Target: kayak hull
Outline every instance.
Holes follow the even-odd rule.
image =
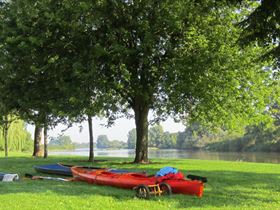
[[[34,166],[34,168],[37,172],[42,173],[60,175],[69,176],[73,176],[71,169],[71,167],[74,167],[74,165],[70,165],[62,164],[56,163],[58,164],[50,164],[46,165]],[[117,169],[105,169],[115,173],[125,173],[129,172],[127,170]],[[104,169],[104,168],[88,166],[80,166],[78,167],[86,169],[97,170]]]
[[[71,167],[62,165],[63,164],[50,164],[46,165],[34,166],[34,168],[37,172],[41,173],[52,174],[68,176],[72,176],[72,174]]]
[[[157,181],[157,177],[154,176],[150,177],[144,174],[138,173],[127,173],[119,174],[104,170],[97,170],[93,171],[77,167],[72,167],[71,169],[74,177],[78,180],[84,181],[93,184],[110,186],[128,189],[132,189],[139,185],[151,185],[158,184],[164,182],[170,185],[173,193],[182,194],[195,195],[199,197],[203,196],[203,189],[204,187],[202,182],[197,180],[176,179],[171,179],[163,180],[160,182]]]
[[[165,180],[164,182],[168,184],[169,184],[172,189],[172,193],[178,194],[182,194],[195,195],[199,197],[202,197],[204,189],[204,185],[201,181],[195,180]]]

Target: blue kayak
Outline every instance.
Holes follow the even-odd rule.
[[[59,175],[72,176],[71,166],[72,167],[75,165],[70,165],[55,163],[57,164],[50,164],[46,165],[34,166],[34,168],[37,172],[42,173]],[[130,171],[118,169],[108,169],[108,171],[115,173],[126,173]],[[92,167],[82,166],[82,168],[89,169],[94,169],[92,170],[99,169],[103,169],[105,168],[97,167]]]
[[[3,178],[5,174],[6,173],[1,173],[0,171],[0,180],[1,182]]]
[[[71,167],[71,166],[60,164],[50,164],[46,165],[34,166],[34,168],[37,172],[50,174],[63,175],[68,176],[72,176]]]

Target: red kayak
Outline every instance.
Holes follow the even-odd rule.
[[[127,173],[119,174],[115,173],[105,170],[94,170],[86,169],[78,167],[73,167],[71,169],[75,179],[85,181],[92,184],[104,185],[116,187],[129,189],[133,189],[140,185],[153,185],[163,183],[167,183],[171,188],[173,193],[193,195],[200,197],[202,196],[204,187],[203,182],[198,180],[187,180],[182,178],[176,179],[172,179],[170,176],[166,179],[160,178],[153,176],[148,176],[144,174],[138,173]]]

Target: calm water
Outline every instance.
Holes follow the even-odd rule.
[[[160,149],[158,150],[149,150],[149,158],[163,158],[186,159],[193,159],[216,160],[240,161],[249,162],[257,162],[276,163],[280,163],[280,153],[275,153],[253,152],[244,152],[240,153],[236,152],[217,152],[199,151],[195,151],[173,150],[175,149],[165,150]],[[116,157],[135,157],[135,151],[127,149],[113,150],[98,150],[98,149],[94,151],[95,156],[100,156],[107,157],[105,156]],[[53,151],[49,154],[58,155],[69,155],[88,156],[88,149],[87,148],[83,149],[78,149],[70,151]]]

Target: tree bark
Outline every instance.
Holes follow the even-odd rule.
[[[45,124],[44,129],[44,158],[47,158],[48,156],[48,147],[47,138],[48,132],[48,128]]]
[[[95,161],[94,160],[94,149],[93,134],[92,122],[92,118],[89,114],[88,116],[88,120],[89,134],[89,157],[88,161],[91,162]]]
[[[39,157],[41,153],[40,142],[41,142],[42,132],[42,127],[41,127],[37,125],[35,125],[34,140],[34,147],[33,156],[35,157]]]
[[[134,163],[147,163],[148,161],[148,115],[149,109],[148,105],[144,105],[140,103],[141,104],[136,104],[133,109],[134,109],[135,116],[136,132],[137,139],[136,140],[136,153]]]

